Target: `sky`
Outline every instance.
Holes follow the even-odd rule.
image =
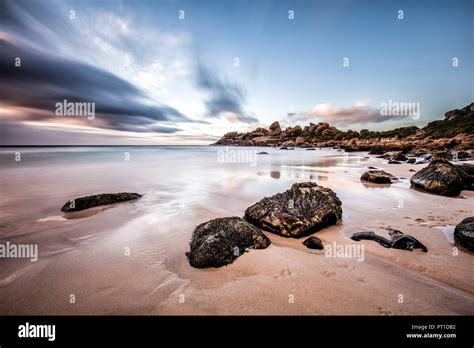
[[[435,119],[442,119],[446,111],[468,105],[474,98],[474,1],[466,0],[358,0],[314,0],[310,1],[260,0],[193,1],[165,0],[102,1],[0,0],[0,145],[89,145],[210,144],[229,131],[247,131],[279,121],[282,127],[327,122],[343,130],[360,129],[382,130],[411,125],[422,126]],[[382,105],[397,105],[401,103],[413,105],[417,113],[381,115]],[[70,104],[85,103],[94,111],[92,118],[79,111],[61,114],[58,107],[65,102]]]

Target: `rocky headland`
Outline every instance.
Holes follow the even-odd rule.
[[[288,127],[283,130],[277,121],[273,123],[267,128],[260,127],[250,132],[245,133],[233,132],[226,133],[215,145],[249,146],[271,146],[286,149],[298,147],[311,149],[315,147],[333,147],[340,148],[346,151],[368,151],[372,154],[381,155],[393,151],[401,152],[396,154],[397,158],[389,158],[393,161],[408,160],[410,156],[419,156],[427,154],[432,154],[439,158],[450,158],[454,156],[458,159],[472,158],[474,146],[474,102],[461,109],[456,109],[446,112],[442,120],[433,121],[421,128],[414,126],[398,128],[386,131],[372,131],[365,129],[358,131],[352,130],[342,131],[327,123],[322,122],[301,126]]]

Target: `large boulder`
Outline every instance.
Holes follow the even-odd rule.
[[[246,209],[244,218],[256,226],[268,231],[287,237],[301,237],[310,234],[330,225],[337,223],[342,218],[342,213],[341,202],[332,190],[318,185],[312,182],[294,183],[291,188],[283,193],[279,193],[273,196],[264,198],[252,206]]]
[[[272,135],[280,135],[281,131],[281,129],[280,125],[278,121],[276,121],[272,123],[269,128],[271,136]]]
[[[300,126],[296,126],[291,129],[291,136],[296,137],[302,134],[302,128]]]
[[[470,189],[472,177],[464,170],[460,167],[452,164],[449,161],[442,159],[434,160],[426,167],[414,174],[410,180],[413,187],[436,194],[448,196],[458,196],[463,189]]]
[[[295,146],[295,142],[292,140],[288,140],[290,141],[287,141],[283,143],[282,142],[282,147],[293,147]]]
[[[80,211],[94,207],[113,204],[128,201],[135,200],[143,196],[141,194],[135,193],[122,192],[120,193],[106,193],[75,198],[65,203],[61,210],[63,212],[73,212]]]
[[[389,184],[393,182],[393,180],[398,180],[398,178],[393,175],[382,170],[369,170],[362,174],[360,180],[363,181],[380,184]]]
[[[454,240],[469,251],[474,251],[474,217],[468,217],[463,220],[455,227],[454,236]]]
[[[257,137],[252,139],[252,140],[256,146],[268,146],[269,144],[273,144],[275,141],[275,139],[269,136],[261,136]]]
[[[260,230],[243,219],[238,217],[226,217],[224,218],[217,218],[201,224],[196,227],[193,232],[190,244],[190,251],[186,254],[188,258],[190,265],[197,268],[216,267],[220,267],[231,263],[250,248],[255,249],[265,249],[272,243]]]
[[[305,143],[305,138],[301,136],[298,136],[295,141],[295,145],[298,146],[299,146]]]
[[[328,123],[324,123],[320,122],[317,127],[316,130],[318,134],[320,134],[325,130],[329,128],[329,124]]]
[[[459,164],[455,166],[460,170],[460,174],[463,180],[464,188],[464,189],[469,190],[474,190],[474,164],[464,163],[463,164]]]

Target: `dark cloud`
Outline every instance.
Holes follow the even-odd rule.
[[[243,105],[245,101],[245,97],[241,88],[234,84],[222,81],[221,79],[213,74],[201,64],[199,64],[197,72],[197,86],[208,92],[211,96],[206,101],[207,115],[211,117],[225,117],[230,121],[248,123],[254,123],[259,122],[258,119],[244,111]]]
[[[103,128],[121,130],[140,131],[149,131],[148,128],[160,121],[171,121],[190,122],[191,120],[174,108],[167,106],[158,106],[146,104],[150,102],[142,92],[130,83],[108,72],[89,65],[39,52],[5,40],[0,40],[0,102],[8,105],[26,107],[46,112],[38,112],[24,115],[37,120],[43,118],[54,117],[55,104],[64,100],[71,102],[94,102],[97,122],[93,125]],[[21,58],[21,67],[16,67],[14,63],[16,57]]]
[[[76,122],[83,122],[93,127],[123,131],[168,133],[179,131],[178,128],[162,127],[156,123],[194,122],[176,109],[166,105],[160,105],[146,96],[142,91],[132,84],[109,72],[81,62],[73,58],[63,57],[61,52],[75,46],[75,51],[88,53],[69,17],[69,10],[74,8],[60,6],[63,4],[54,2],[15,0],[0,0],[0,103],[7,106],[22,107],[24,111],[19,115],[14,115],[18,121],[57,119],[55,115],[55,104],[62,101],[95,103],[95,117],[93,121],[83,118],[76,118]],[[14,63],[17,57],[21,59],[21,67],[16,67]]]

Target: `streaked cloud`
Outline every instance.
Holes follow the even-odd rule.
[[[342,107],[337,107],[329,103],[321,103],[316,105],[308,111],[292,116],[292,120],[311,121],[316,120],[326,122],[335,126],[346,126],[356,124],[380,123],[387,121],[393,121],[393,118],[381,115],[380,109],[373,106],[368,102],[358,102],[353,105]]]
[[[209,94],[205,102],[208,117],[219,117],[227,120],[231,122],[251,123],[255,123],[259,122],[255,116],[245,111],[245,93],[241,87],[233,83],[226,81],[215,73],[208,69],[203,64],[199,64],[197,71],[197,86]]]

